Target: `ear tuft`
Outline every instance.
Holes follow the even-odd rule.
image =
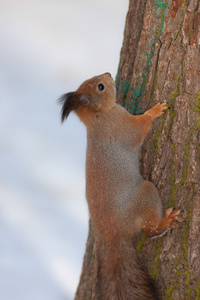
[[[74,92],[70,92],[70,93],[65,94],[59,98],[58,102],[62,105],[61,114],[61,122],[65,122],[64,121],[68,116],[70,112],[76,109],[78,105],[77,104],[76,98]]]

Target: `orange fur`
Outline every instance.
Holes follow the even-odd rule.
[[[73,110],[87,127],[86,183],[86,196],[93,228],[97,242],[98,248],[99,270],[98,275],[97,292],[99,299],[109,300],[138,299],[156,299],[155,291],[149,278],[132,243],[141,230],[152,236],[161,234],[168,228],[173,228],[176,221],[180,222],[184,219],[179,215],[181,210],[167,210],[163,219],[161,202],[157,191],[152,183],[144,180],[139,173],[139,161],[138,157],[139,151],[145,137],[150,130],[154,119],[164,113],[167,108],[165,103],[159,103],[142,115],[133,116],[115,102],[115,88],[113,79],[108,72],[85,81],[76,91],[63,96],[62,121]]]

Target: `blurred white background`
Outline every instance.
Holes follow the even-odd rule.
[[[76,116],[72,114],[62,127],[60,121],[60,108],[55,100],[62,94],[74,90],[85,80],[95,75],[108,72],[116,76],[122,44],[126,13],[128,9],[128,0],[103,0],[99,1],[89,0],[0,0],[0,7],[0,300],[48,300],[73,299],[80,275],[88,230],[88,214],[85,196],[85,164],[86,134],[85,129]]]

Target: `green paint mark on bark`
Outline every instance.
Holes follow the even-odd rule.
[[[146,60],[143,68],[142,69],[142,74],[138,84],[137,85],[132,87],[132,97],[131,102],[134,102],[134,104],[128,102],[126,105],[127,109],[128,109],[133,113],[139,114],[142,113],[142,109],[140,105],[144,95],[146,91],[148,79],[149,79],[149,76],[153,62],[155,51],[156,53],[156,45],[159,40],[164,28],[164,21],[166,13],[167,8],[169,4],[169,0],[155,0],[154,5],[154,9],[153,13],[156,17],[159,13],[160,15],[160,21],[159,25],[155,23],[155,24],[150,28],[149,37],[146,43],[143,48],[144,50],[141,54],[141,57],[145,55],[146,56]],[[141,65],[138,70],[138,72],[141,72]],[[149,49],[147,53],[146,52],[145,54],[145,49]]]
[[[120,93],[120,97],[128,96],[130,90],[132,94],[131,100],[127,97],[124,104],[127,110],[128,110],[133,114],[139,114],[143,113],[142,109],[140,105],[146,90],[150,72],[153,63],[154,55],[156,51],[156,45],[159,40],[164,28],[164,21],[166,13],[167,8],[169,4],[169,0],[154,0],[153,13],[156,18],[159,14],[160,22],[154,22],[152,26],[149,31],[149,37],[145,44],[143,48],[144,50],[140,53],[140,57],[147,57],[143,67],[140,65],[137,71],[139,73],[141,72],[142,74],[138,81],[137,85],[130,85],[130,83],[126,81],[122,83],[119,75],[116,76],[116,85],[117,93]],[[141,71],[142,68],[142,73]]]
[[[121,78],[118,73],[115,80],[116,88],[117,95],[120,91],[121,79]]]
[[[128,94],[130,83],[126,81],[124,81],[122,85],[122,89],[121,96],[122,97],[126,96],[127,92]]]

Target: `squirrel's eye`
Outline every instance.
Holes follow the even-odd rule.
[[[104,89],[104,85],[100,83],[98,86],[98,90],[101,91],[105,90]]]

